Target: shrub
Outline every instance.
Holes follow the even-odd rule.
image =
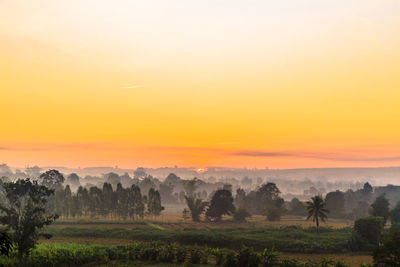
[[[186,248],[181,246],[177,246],[176,249],[176,259],[177,263],[181,263],[185,262],[187,254],[187,252]]]
[[[354,230],[369,242],[373,244],[377,244],[381,238],[383,232],[384,224],[384,219],[381,217],[368,216],[370,217],[363,218],[356,220],[354,226]]]
[[[400,231],[398,231],[391,233],[383,242],[383,243],[378,246],[374,252],[373,256],[375,265],[380,266],[400,266]]]
[[[273,249],[269,249],[265,248],[261,256],[261,262],[263,267],[275,267],[279,260],[279,254]]]
[[[223,267],[233,267],[237,266],[237,259],[235,254],[233,253],[235,252],[229,251],[230,252],[226,253],[225,258],[223,265]]]
[[[259,258],[252,248],[249,248],[245,246],[243,246],[241,250],[238,252],[237,259],[238,263],[240,267],[258,267],[259,262]]]
[[[216,263],[216,265],[220,266],[221,265],[223,264],[224,258],[224,253],[218,248],[214,248],[216,249],[212,249],[212,255],[214,255]]]
[[[202,252],[199,247],[195,246],[194,247],[190,249],[190,263],[195,264],[199,264],[202,257]]]
[[[244,222],[247,220],[245,219],[252,216],[245,206],[241,206],[234,212],[233,216],[233,220],[237,222]]]

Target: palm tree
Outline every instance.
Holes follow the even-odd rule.
[[[191,214],[193,222],[194,221],[199,221],[200,219],[200,215],[204,212],[206,207],[208,206],[208,202],[205,202],[198,198],[196,198],[192,196],[185,196],[186,202]]]
[[[321,195],[317,195],[313,197],[312,196],[311,201],[307,201],[307,205],[308,215],[307,219],[308,221],[311,217],[314,219],[312,220],[316,222],[316,226],[317,234],[319,231],[319,222],[320,220],[324,222],[328,218],[326,213],[330,213],[328,212],[330,211],[325,208],[326,204],[324,200]]]

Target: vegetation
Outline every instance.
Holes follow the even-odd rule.
[[[377,248],[374,252],[374,263],[378,266],[400,266],[400,231],[397,231],[390,234],[389,235]]]
[[[38,184],[37,182],[28,180],[18,180],[15,182],[4,183],[3,187],[5,191],[5,201],[0,204],[0,211],[2,212],[0,216],[0,222],[8,227],[12,232],[11,238],[18,252],[18,257],[20,260],[29,254],[30,250],[34,247],[39,237],[39,232],[37,231],[47,225],[49,225],[56,220],[58,216],[53,214],[48,214],[45,207],[48,199],[54,192],[46,187]]]
[[[371,205],[371,215],[374,216],[378,217],[382,217],[384,221],[384,223],[385,225],[390,215],[389,208],[389,202],[386,198],[385,195],[380,195],[380,196],[376,198],[376,199]]]
[[[222,189],[216,191],[211,200],[210,206],[209,207],[205,214],[209,221],[220,221],[223,214],[224,215],[230,215],[234,213],[235,211],[235,207],[233,204],[233,198],[231,192],[227,190]]]
[[[77,244],[73,243],[53,244],[48,243],[40,244],[32,251],[31,255],[24,260],[23,264],[27,266],[37,267],[58,266],[80,266],[88,264],[94,264],[98,265],[112,261],[144,263],[160,263],[179,264],[181,263],[211,265],[235,267],[256,267],[261,266],[294,267],[300,266],[315,267],[332,267],[339,266],[343,267],[348,266],[344,262],[325,259],[319,262],[311,261],[301,262],[292,258],[283,257],[273,250],[266,249],[261,253],[256,252],[251,248],[244,246],[239,250],[235,251],[224,249],[210,249],[206,247],[191,246],[187,247],[172,243],[152,242],[150,243],[138,243],[130,245],[120,246],[107,246],[88,244]],[[14,257],[0,259],[0,264],[7,266],[15,266],[19,264]]]
[[[191,216],[193,221],[200,221],[200,216],[205,210],[208,205],[208,202],[205,202],[200,199],[193,196],[185,196],[186,202],[188,207],[190,211]]]
[[[318,195],[311,198],[311,201],[308,201],[307,204],[308,215],[307,219],[313,218],[313,221],[317,222],[316,223],[316,230],[318,234],[319,232],[319,221],[325,221],[327,218],[327,214],[330,211],[325,208],[326,204],[321,196]]]

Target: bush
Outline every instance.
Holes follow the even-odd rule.
[[[392,233],[384,240],[382,244],[380,244],[374,252],[373,256],[374,260],[374,263],[378,266],[400,266],[400,231],[397,231]]]
[[[241,206],[234,212],[233,216],[233,220],[236,222],[244,222],[247,220],[245,219],[252,216],[245,206]]]
[[[279,260],[279,254],[273,249],[269,249],[265,248],[261,256],[261,262],[263,267],[275,267]]]
[[[237,256],[237,260],[240,267],[258,267],[259,262],[259,258],[252,248],[250,248],[243,246],[241,250],[239,252]]]
[[[224,253],[218,248],[214,248],[216,249],[212,249],[212,255],[214,255],[216,263],[216,265],[220,266],[221,265],[223,264],[224,258]]]
[[[369,216],[369,217],[359,219],[355,221],[354,228],[355,231],[369,242],[369,243],[374,244],[378,244],[378,243],[382,236],[384,227],[384,218],[380,217]]]
[[[230,251],[225,255],[225,259],[223,265],[225,267],[233,267],[237,266],[237,258],[235,254],[233,253],[235,252]]]
[[[195,246],[190,250],[190,263],[195,264],[199,264],[201,260],[202,256],[202,252],[199,247]]]

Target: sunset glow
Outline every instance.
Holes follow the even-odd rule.
[[[5,162],[12,166],[40,165],[65,166],[113,166],[130,167],[187,166],[200,173],[208,166],[289,168],[347,166],[400,166],[400,2],[395,0],[360,0],[230,1],[169,1],[157,0],[135,1],[76,1],[32,0],[20,1],[0,0],[0,112],[2,120],[0,135],[0,163]]]

